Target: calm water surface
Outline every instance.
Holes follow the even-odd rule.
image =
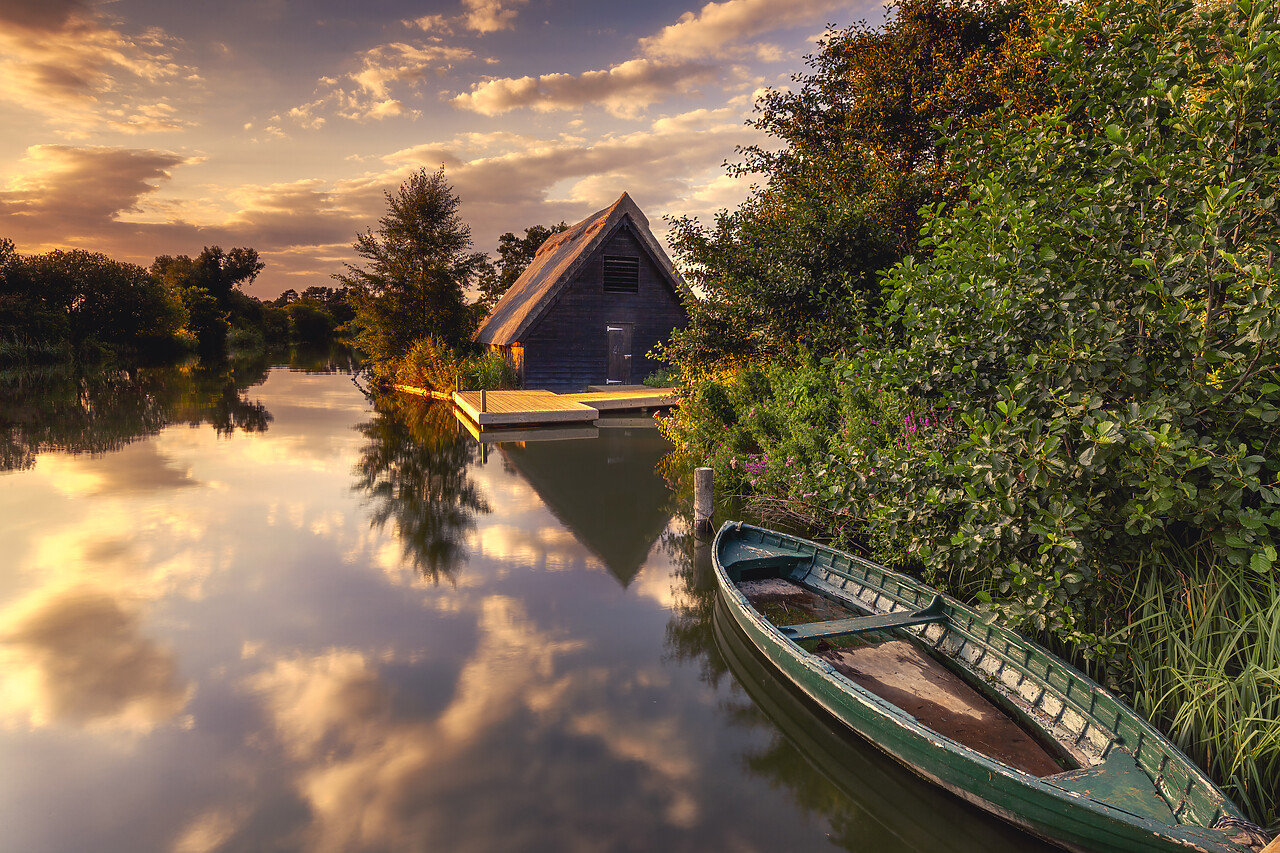
[[[717,617],[704,549],[695,548],[676,498],[655,470],[668,448],[656,431],[632,421],[563,441],[479,444],[441,407],[405,399],[370,401],[344,370],[239,364],[214,371],[151,370],[82,380],[10,379],[0,399],[0,849],[17,851],[583,851],[1030,850],[1035,842],[930,789],[845,737],[769,676]]]

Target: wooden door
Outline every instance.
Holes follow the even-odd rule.
[[[607,327],[608,363],[607,384],[627,384],[631,383],[632,339],[632,323],[609,323]]]

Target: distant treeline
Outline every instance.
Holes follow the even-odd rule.
[[[217,356],[231,347],[248,348],[277,344],[325,342],[355,315],[346,300],[346,288],[308,287],[301,296],[291,290],[272,303],[260,300],[242,291],[264,267],[255,249],[207,247],[194,259],[185,255],[157,257],[149,269],[85,250],[55,251],[26,257],[18,254],[11,240],[0,238],[0,364],[37,363],[171,357],[188,352]]]
[[[275,300],[263,301],[244,292],[265,266],[254,248],[205,247],[197,257],[161,255],[147,268],[81,249],[20,256],[11,240],[0,237],[0,365],[166,359],[191,353],[218,358],[229,350],[253,350],[271,346],[324,343],[338,336],[369,349],[381,324],[364,278],[339,275],[339,287],[309,286],[301,291],[287,289]],[[442,319],[419,309],[408,321],[407,340],[416,340],[431,332],[451,346],[464,348],[472,332],[526,267],[546,237],[567,227],[563,222],[552,227],[531,226],[519,237],[510,232],[500,236],[493,261],[481,253],[466,254],[466,275],[448,275],[444,290],[459,307],[459,316]],[[435,191],[457,203],[441,174]],[[393,291],[412,286],[395,273]],[[417,245],[405,249],[423,258],[429,251]],[[476,302],[464,307],[468,289],[476,291]],[[383,355],[376,345],[370,355]],[[454,362],[451,349],[445,361]]]

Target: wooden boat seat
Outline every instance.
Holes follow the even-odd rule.
[[[818,639],[856,634],[879,630],[938,622],[946,619],[945,605],[941,596],[936,596],[926,608],[914,611],[905,611],[778,627],[782,632],[792,640]]]
[[[1105,760],[1092,767],[1069,771],[1046,777],[1044,781],[1063,789],[1084,795],[1135,815],[1170,825],[1179,824],[1169,806],[1147,774],[1138,766],[1132,754],[1122,749],[1113,748]]]

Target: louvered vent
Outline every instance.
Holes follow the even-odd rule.
[[[634,257],[618,257],[606,256],[604,260],[603,279],[604,292],[638,293],[639,265],[639,259]]]

